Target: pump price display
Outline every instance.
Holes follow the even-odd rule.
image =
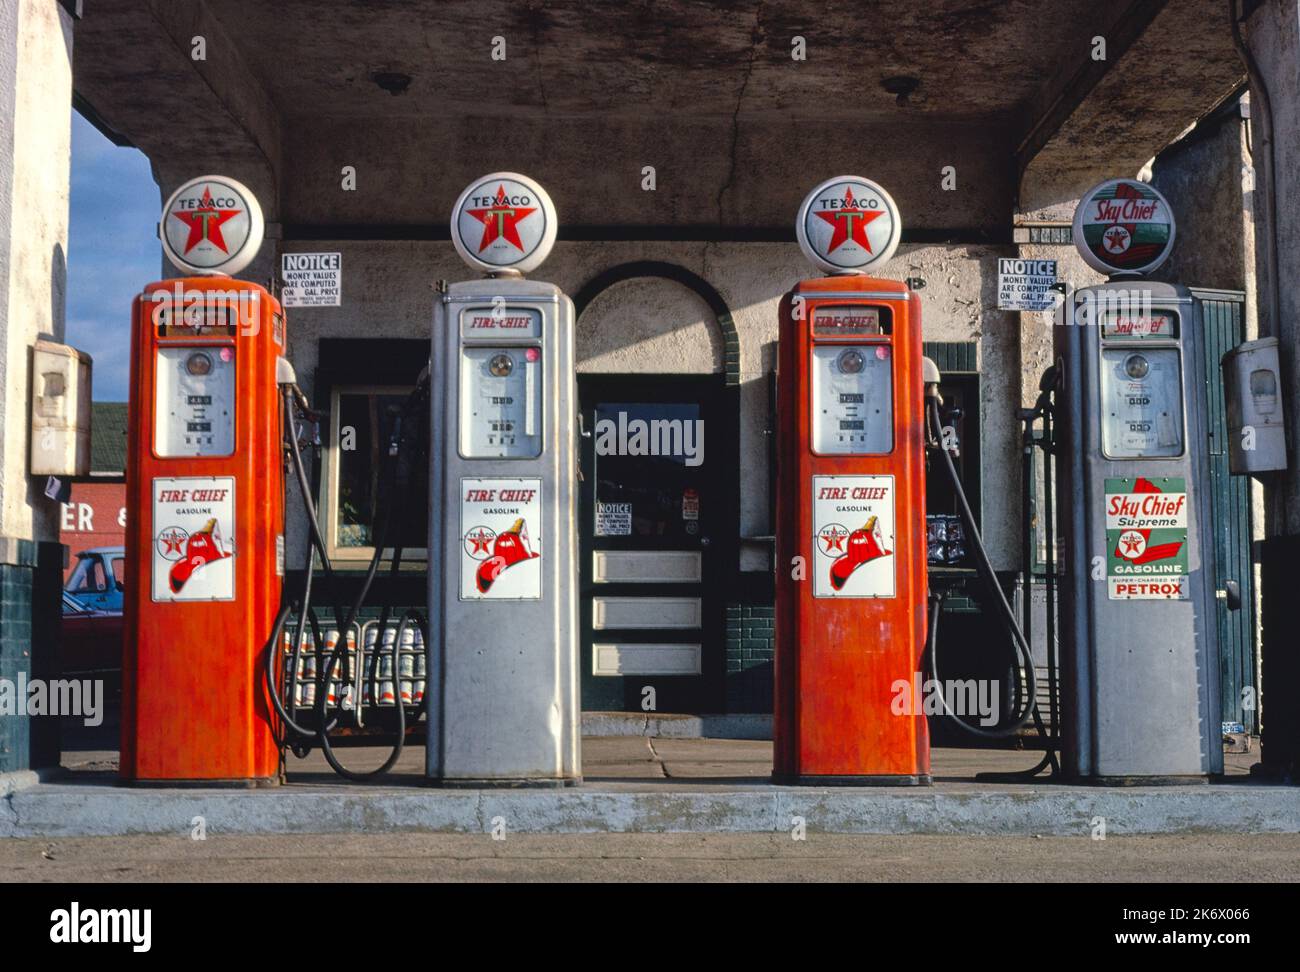
[[[1108,597],[1112,600],[1189,600],[1187,541],[1188,496],[1185,479],[1168,477],[1106,478],[1105,483],[1105,509]]]
[[[461,600],[535,600],[541,598],[542,516],[542,480],[534,478],[463,478],[461,482]]]
[[[467,347],[462,350],[460,446],[462,456],[469,458],[532,458],[541,454],[541,349],[533,346],[523,347]]]
[[[235,374],[235,348],[224,346],[160,347],[157,352],[155,418],[155,452],[161,457],[206,456],[229,456],[234,452]]]
[[[815,345],[811,356],[812,378],[812,450],[819,455],[848,454],[882,454],[891,451],[893,443],[892,400],[892,365],[890,348],[882,343],[843,346]]]
[[[1108,348],[1103,349],[1101,375],[1103,451],[1110,458],[1176,457],[1183,453],[1183,412],[1180,365],[1180,351],[1176,348]]]
[[[894,476],[843,476],[814,476],[812,490],[813,511],[814,597],[891,598],[895,596]]]

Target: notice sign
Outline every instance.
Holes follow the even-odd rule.
[[[341,253],[286,253],[282,255],[282,287],[281,300],[284,307],[341,306]]]
[[[156,602],[234,600],[235,481],[233,477],[194,477],[190,478],[155,478],[152,482],[153,543],[152,548],[152,599]]]
[[[541,598],[542,517],[541,480],[516,478],[461,479],[461,600],[534,600]]]
[[[1114,600],[1150,599],[1155,600],[1188,600],[1187,510],[1188,498],[1184,478],[1106,478],[1105,484],[1108,598]]]
[[[894,476],[814,476],[813,483],[814,596],[861,598],[895,597]]]
[[[612,503],[596,502],[596,519],[595,536],[629,536],[632,532],[632,503]]]
[[[1031,260],[998,258],[998,309],[1018,311],[1051,311],[1055,305],[1055,293],[1049,289],[1057,280],[1057,260]]]

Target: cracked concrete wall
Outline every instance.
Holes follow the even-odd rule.
[[[779,243],[561,242],[534,277],[553,282],[572,295],[604,269],[637,260],[663,260],[696,272],[719,292],[729,307],[740,339],[740,530],[746,536],[772,534],[768,513],[767,375],[773,367],[780,298],[797,280],[814,275],[796,245]],[[1019,483],[1018,381],[1005,379],[1017,373],[1015,316],[996,310],[996,258],[1011,255],[1008,248],[977,246],[906,246],[902,247],[886,269],[888,277],[922,276],[923,339],[929,341],[976,341],[982,375],[982,468],[984,528],[996,568],[1016,569],[1019,558]],[[447,242],[314,242],[289,241],[285,251],[340,251],[343,255],[343,307],[289,310],[289,350],[301,383],[310,396],[320,337],[428,337],[435,280],[472,277]],[[618,284],[596,297],[579,320],[577,350],[580,371],[707,373],[722,370],[721,336],[708,308],[698,296],[680,284],[656,278],[637,278]],[[290,509],[289,565],[301,563],[306,550],[300,509]],[[766,570],[766,556],[758,549],[745,551],[742,569]]]

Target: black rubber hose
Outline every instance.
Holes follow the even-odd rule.
[[[1037,683],[1032,655],[998,580],[975,522],[951,456],[943,444],[943,430],[937,401],[931,398],[927,404],[927,412],[939,453],[953,485],[959,511],[976,555],[977,568],[993,594],[1003,621],[1011,635],[1017,666],[1023,664],[1026,672],[1027,688],[1025,705],[1011,725],[998,729],[985,729],[966,722],[952,712],[941,689],[938,693],[943,712],[968,733],[984,738],[1007,738],[1015,735],[1033,718],[1043,732],[1037,710]],[[941,596],[932,613],[927,648],[930,664],[930,674],[937,686],[942,686],[937,664],[938,607],[943,603]]]

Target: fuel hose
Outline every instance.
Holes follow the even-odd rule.
[[[332,605],[339,638],[327,659],[321,659],[322,638],[311,600],[315,563],[309,554],[302,596],[297,602],[286,600],[278,614],[266,650],[265,672],[270,698],[285,731],[298,737],[293,744],[294,754],[305,757],[314,741],[335,773],[355,782],[369,782],[387,773],[401,756],[406,739],[406,711],[399,691],[395,692],[397,738],[386,760],[376,769],[362,772],[349,769],[338,760],[328,735],[338,725],[338,716],[328,719],[328,687],[343,656],[347,655],[348,634],[369,592],[386,548],[392,522],[399,518],[393,500],[403,494],[396,481],[401,468],[402,419],[426,400],[428,385],[426,378],[408,398],[396,416],[388,450],[389,468],[380,480],[388,484],[381,528],[376,531],[376,545],[361,586],[345,614],[335,600]],[[300,725],[292,716],[278,687],[287,680],[277,674],[275,660],[284,658],[279,645],[289,616],[296,607],[298,617],[295,627],[286,696],[292,701],[305,626],[311,624],[318,662],[316,680],[319,687],[313,708],[317,729]],[[338,591],[337,578],[325,545],[293,421],[294,401],[310,414],[306,399],[296,384],[284,385],[284,421],[292,463],[307,514],[310,542],[320,560],[330,591]],[[403,637],[412,624],[420,628],[427,644],[427,624],[417,612],[411,609],[402,616],[393,644],[391,659],[395,686],[399,684],[399,653]],[[374,658],[377,662],[392,605],[383,604]],[[395,546],[392,558],[392,577],[400,570],[402,547]],[[364,654],[364,645],[358,645],[358,667]],[[344,676],[351,682],[351,673],[345,665]],[[353,704],[360,706],[363,700],[355,699]]]
[[[951,455],[943,442],[943,431],[937,396],[927,396],[926,413],[936,447],[953,488],[960,516],[974,550],[977,569],[991,592],[1000,618],[1011,637],[1014,667],[1024,667],[1026,686],[1023,703],[1010,725],[990,729],[972,725],[952,711],[943,692],[937,692],[943,712],[963,730],[980,738],[999,739],[1015,736],[1032,720],[1039,734],[1046,740],[1047,733],[1038,708],[1038,688],[1032,655],[1021,628],[999,582],[984,545]],[[937,639],[943,594],[930,598],[930,619],[927,641],[930,674],[936,685],[942,685],[937,663]],[[1045,764],[1041,763],[1028,773],[980,774],[986,778],[996,775],[1016,778],[1036,773]],[[1049,741],[1047,762],[1056,767],[1055,754]]]

